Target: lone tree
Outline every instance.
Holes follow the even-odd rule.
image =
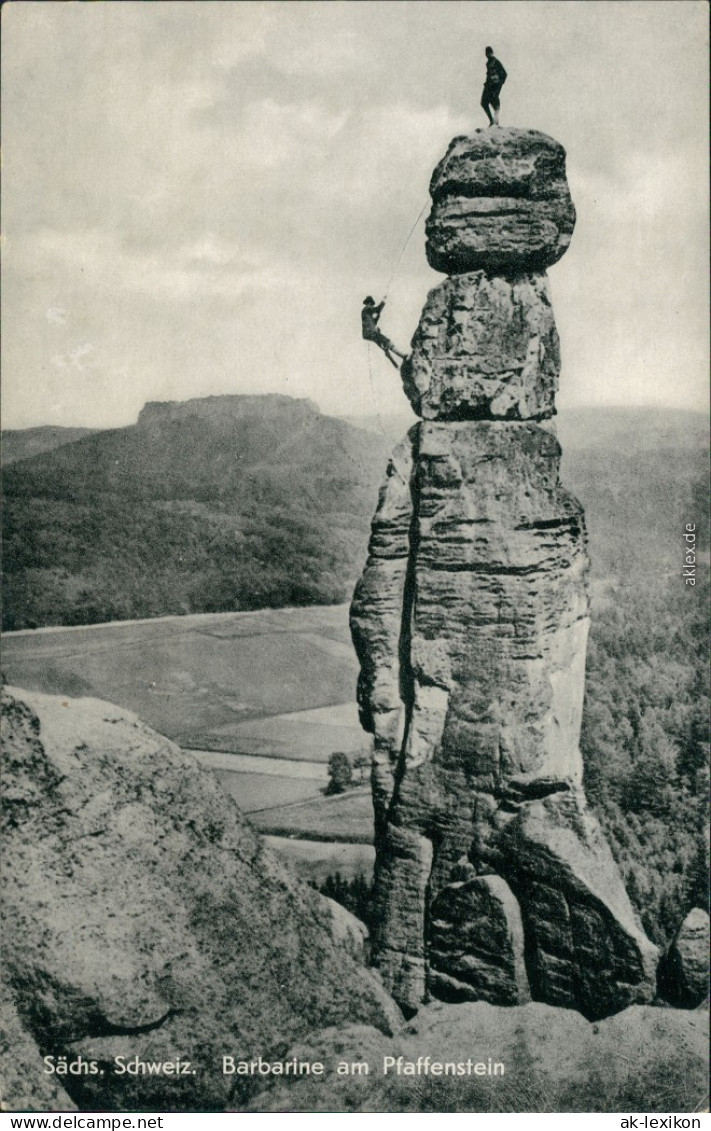
[[[329,795],[343,793],[351,785],[353,776],[353,768],[348,755],[342,752],[333,752],[330,757],[328,764],[329,782],[325,792]]]
[[[369,751],[360,751],[355,757],[353,761],[354,769],[358,769],[359,781],[362,783],[365,777],[365,771],[370,767],[371,761],[371,756]]]

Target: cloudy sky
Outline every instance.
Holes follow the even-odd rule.
[[[132,423],[144,402],[224,393],[277,392],[314,398],[325,412],[393,412],[406,408],[396,372],[378,352],[371,359],[359,335],[360,301],[366,292],[380,297],[395,267],[383,328],[404,348],[414,331],[426,292],[441,279],[425,262],[422,219],[398,263],[404,240],[426,202],[429,177],[452,136],[486,125],[480,105],[485,45],[492,44],[510,74],[503,93],[502,123],[539,129],[563,142],[579,221],[568,254],[549,271],[564,359],[559,405],[652,403],[699,409],[705,406],[707,378],[707,8],[705,0],[415,0],[218,0],[165,0],[155,3],[109,0],[103,3],[16,2],[3,5],[3,426],[46,424],[108,426]]]

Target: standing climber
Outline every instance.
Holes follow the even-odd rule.
[[[407,356],[395,348],[393,344],[378,328],[378,322],[385,303],[385,298],[377,306],[371,296],[367,296],[364,300],[361,314],[362,324],[362,336],[364,340],[373,342],[383,350],[390,361],[395,367],[400,368],[395,356],[403,360]]]
[[[499,125],[500,91],[507,77],[507,73],[501,62],[495,57],[492,47],[487,45],[485,52],[487,58],[486,67],[486,77],[481,100],[481,105],[488,117],[490,126]]]

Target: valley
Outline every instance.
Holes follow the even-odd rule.
[[[358,666],[350,642],[347,605],[201,615],[8,633],[3,639],[3,669],[8,683],[38,691],[108,700],[135,712],[143,721],[193,753],[201,765],[212,772],[254,824],[305,879],[322,880],[336,870],[348,879],[372,868],[372,809],[368,779],[342,796],[325,797],[328,758],[335,750],[354,755],[369,750],[368,736],[361,730],[354,697]]]

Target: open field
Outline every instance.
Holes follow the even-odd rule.
[[[326,784],[329,778],[327,766],[321,762],[311,762],[304,760],[282,759],[213,751],[195,750],[185,747],[203,767],[216,771],[221,771],[236,774],[259,774],[267,776],[278,776],[302,779],[314,779],[322,785]]]
[[[334,797],[323,797],[313,800],[251,814],[251,820],[260,832],[285,837],[303,837],[307,839],[368,844],[373,843],[373,813],[370,789],[365,786]]]
[[[268,758],[276,757],[327,762],[330,754],[337,750],[353,754],[370,749],[369,740],[360,727],[356,703],[350,702],[330,706],[273,716],[230,725],[224,730],[218,727],[213,730],[213,739],[217,749],[230,749],[237,744],[241,752]]]
[[[265,811],[265,815],[278,806],[281,813],[285,807],[310,799],[320,798],[325,785],[318,780],[260,773],[247,773],[212,770],[227,794],[231,795],[244,813],[254,814],[259,811]]]
[[[201,751],[190,751],[203,767],[212,771],[225,789],[259,828],[283,832],[288,836],[297,832],[308,838],[334,835],[339,841],[345,838],[339,834],[351,832],[345,839],[368,842],[372,840],[372,809],[368,786],[359,786],[344,795],[325,797],[324,791],[329,779],[326,764]]]
[[[347,605],[237,613],[194,615],[69,628],[44,629],[3,635],[3,669],[9,682],[28,689],[73,696],[98,696],[136,712],[145,722],[185,747],[325,762],[334,750],[352,751],[367,748],[367,738],[360,729],[354,701],[358,666],[349,637]]]
[[[372,875],[374,860],[374,848],[367,844],[339,843],[324,841],[315,841],[266,835],[265,839],[269,844],[299,875],[303,879],[321,884],[329,876],[338,872],[344,878],[350,880],[363,873],[369,881]]]

